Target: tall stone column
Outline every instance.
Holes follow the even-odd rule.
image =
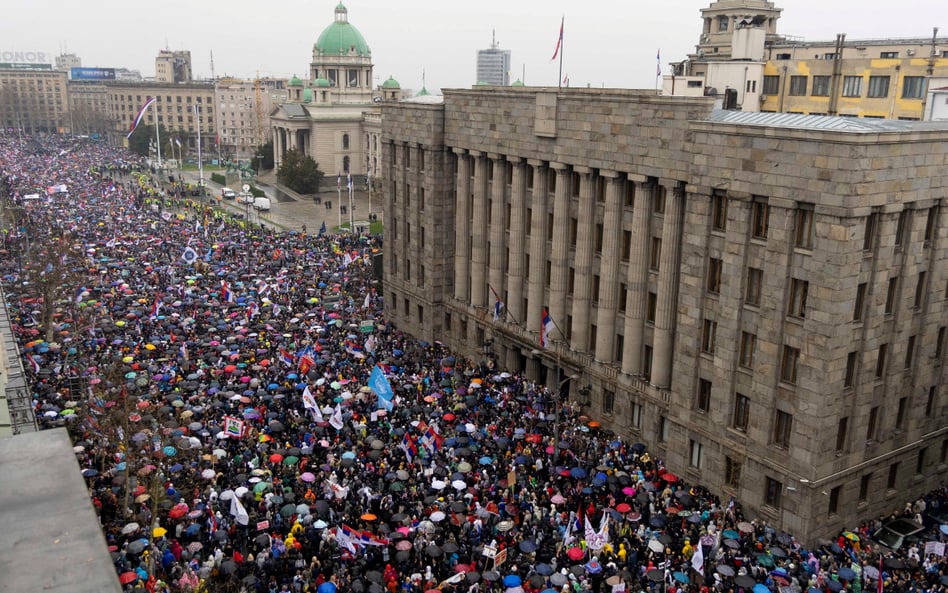
[[[572,302],[572,327],[570,343],[576,351],[586,351],[590,349],[589,339],[592,302],[592,286],[595,234],[595,224],[596,204],[593,187],[595,177],[592,170],[587,167],[574,166],[573,171],[580,175],[580,193],[578,207],[578,222],[574,272],[574,294]]]
[[[620,251],[620,240],[622,228],[622,193],[623,185],[616,172],[600,170],[600,176],[606,178],[603,242],[600,264],[600,283],[597,324],[598,328],[595,347],[595,358],[600,361],[609,362],[615,358],[615,349],[618,293],[619,287],[619,265],[622,255]]]
[[[504,220],[506,208],[506,162],[502,155],[488,154],[493,170],[491,185],[491,204],[489,228],[490,241],[489,266],[489,285],[502,300],[504,296],[504,268],[506,225]],[[488,297],[488,303],[492,313],[495,300],[492,292]]]
[[[653,369],[651,376],[652,384],[659,387],[670,387],[673,358],[674,334],[676,320],[679,273],[679,259],[685,196],[683,189],[676,187],[667,192],[671,197],[667,200],[663,227],[662,246],[658,282]]]
[[[474,184],[472,230],[471,281],[471,305],[477,308],[482,308],[486,306],[488,257],[487,246],[488,227],[487,218],[488,209],[487,180],[487,173],[488,161],[485,155],[479,151],[471,150],[470,154],[474,160]]]
[[[454,298],[464,303],[469,303],[471,231],[470,226],[471,194],[471,159],[463,150],[455,148],[457,167],[455,222],[456,233],[455,237]]]
[[[566,165],[559,163],[549,164],[556,172],[556,183],[553,207],[553,232],[551,266],[550,304],[549,309],[551,318],[562,332],[566,332],[567,312],[566,306],[569,268],[569,258],[570,240],[569,236],[570,218],[570,171]],[[561,339],[565,339],[566,335],[558,336]]]
[[[530,260],[528,272],[528,308],[525,312],[526,326],[529,331],[539,332],[541,317],[541,309],[545,301],[545,282],[547,254],[547,234],[548,170],[543,162],[531,159],[527,163],[533,170],[533,188],[530,201],[531,215],[529,252]],[[537,376],[532,373],[531,377]]]
[[[629,305],[625,321],[622,372],[628,374],[638,374],[642,372],[643,337],[647,303],[648,267],[647,257],[649,234],[649,223],[653,188],[645,183],[645,176],[630,176],[628,183],[635,183],[635,192],[632,222],[632,239],[627,281],[628,287],[627,297]]]
[[[506,305],[510,321],[517,324],[523,324],[525,320],[523,306],[524,280],[524,260],[526,248],[525,220],[526,214],[526,186],[525,179],[526,165],[522,159],[515,157],[507,157],[508,162],[512,164],[511,200],[509,240],[509,261]]]

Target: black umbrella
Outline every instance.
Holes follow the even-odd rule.
[[[382,582],[383,576],[381,572],[377,571],[370,571],[366,573],[365,578],[371,582],[375,582],[380,583]]]
[[[443,555],[443,552],[441,548],[434,544],[432,544],[427,546],[425,551],[429,556],[434,557],[439,557]]]
[[[519,543],[519,549],[523,552],[529,554],[535,552],[537,549],[537,544],[532,540],[525,540]]]
[[[456,552],[460,549],[457,544],[449,541],[442,545],[441,547],[444,552],[449,554]]]
[[[734,576],[734,569],[730,566],[721,564],[723,565],[717,565],[716,568],[717,573],[723,576]]]
[[[746,575],[738,575],[734,580],[735,585],[744,588],[752,588],[757,583],[752,576]]]
[[[496,581],[500,579],[500,575],[497,571],[493,570],[489,570],[482,573],[482,578],[487,581],[492,582]]]

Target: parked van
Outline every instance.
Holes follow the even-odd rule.
[[[222,198],[225,199],[231,199],[231,200],[236,198],[236,192],[230,188],[224,187],[221,191]]]
[[[269,198],[265,197],[257,197],[254,199],[253,206],[257,211],[269,211],[271,208],[271,202]]]

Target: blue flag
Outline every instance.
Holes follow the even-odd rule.
[[[378,395],[378,405],[379,409],[384,409],[390,412],[393,410],[394,401],[394,394],[391,385],[379,366],[376,364],[369,378],[369,387]]]

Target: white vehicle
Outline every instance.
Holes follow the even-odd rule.
[[[253,194],[247,193],[242,193],[237,195],[236,202],[243,204],[253,204],[255,200]]]
[[[230,188],[224,187],[221,191],[222,199],[236,199],[236,192]]]
[[[269,211],[271,208],[271,202],[269,198],[265,197],[256,197],[253,202],[253,206],[256,210],[261,211]]]

